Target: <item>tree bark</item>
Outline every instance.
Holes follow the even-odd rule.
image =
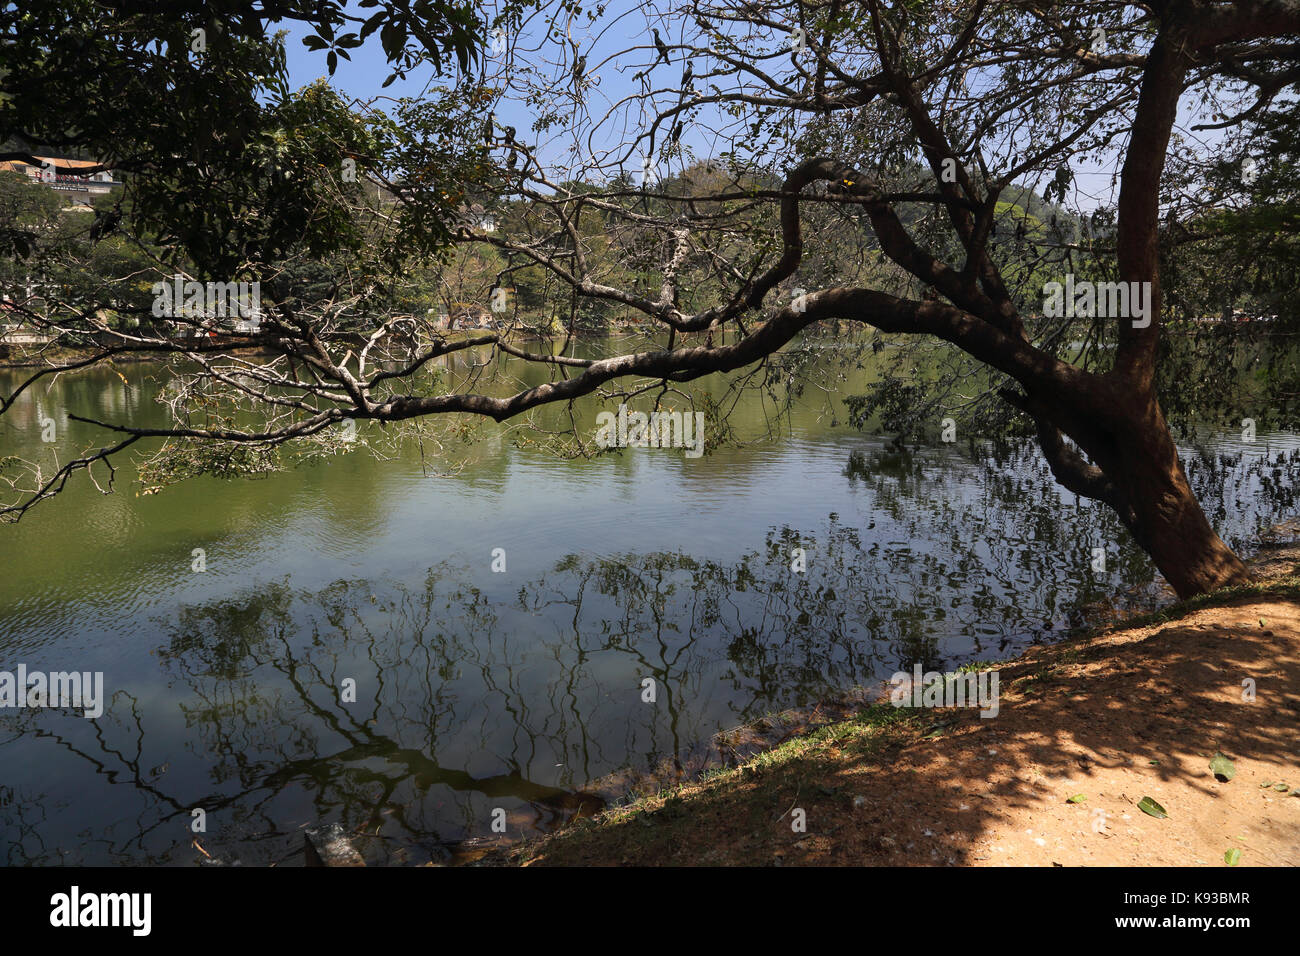
[[[1180,462],[1169,428],[1157,404],[1153,403],[1150,409],[1121,440],[1123,449],[1109,473],[1116,490],[1118,510],[1125,524],[1181,599],[1229,585],[1248,583],[1250,576],[1244,563],[1221,539],[1210,524],[1192,490]]]
[[[1066,400],[1053,406],[1025,396],[1008,396],[1017,406],[1033,415],[1040,425],[1039,442],[1059,483],[1082,496],[1104,501],[1111,506],[1181,599],[1227,586],[1247,583],[1251,579],[1243,561],[1222,541],[1209,522],[1186,477],[1171,433],[1157,401],[1151,396],[1135,410],[1129,391],[1118,395],[1060,396]],[[1072,437],[1095,465],[1086,461],[1061,441],[1059,429]],[[1080,414],[1061,415],[1062,408],[1074,406]]]

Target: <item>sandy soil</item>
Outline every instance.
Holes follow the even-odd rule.
[[[1024,676],[1004,699],[999,717],[984,721],[965,719],[949,737],[917,743],[889,770],[863,769],[854,785],[869,797],[910,808],[904,822],[883,813],[873,826],[855,827],[866,842],[894,836],[895,846],[870,854],[874,862],[905,862],[912,853],[935,862],[995,865],[1224,865],[1225,850],[1240,848],[1242,865],[1300,865],[1300,795],[1290,788],[1300,789],[1300,608],[1286,600],[1203,610],[1173,625],[1120,632],[1095,639],[1071,654],[1046,654],[1044,677]],[[1229,783],[1217,780],[1208,765],[1218,751],[1231,758],[1237,773]],[[1168,812],[1160,820],[1139,810],[1136,803],[1148,795]],[[1255,681],[1255,700],[1243,700],[1243,680]],[[939,781],[966,781],[962,786],[937,789]],[[1083,802],[1066,802],[1079,793]]]
[[[1000,668],[1001,709],[998,717],[982,720],[974,709],[928,710],[924,720],[824,741],[796,755],[737,771],[581,825],[510,851],[508,862],[531,864],[998,865],[1225,865],[1225,851],[1240,849],[1240,865],[1300,866],[1300,603],[1268,596],[1198,611],[1169,624],[1123,630],[1040,649]],[[1215,778],[1208,764],[1220,752],[1232,760],[1236,774],[1228,783]],[[1149,796],[1169,814],[1161,820],[1137,808]],[[806,832],[793,829],[796,809],[806,814]],[[1242,692],[1246,679],[1254,680],[1254,700]]]

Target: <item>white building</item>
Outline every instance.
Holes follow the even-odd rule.
[[[0,162],[0,171],[9,171],[23,173],[34,183],[44,185],[66,195],[72,207],[78,210],[90,210],[93,197],[108,194],[123,184],[113,179],[112,171],[100,171],[83,174],[58,170],[55,166],[75,169],[87,169],[99,166],[97,162],[36,156],[41,165],[34,165],[19,161]]]

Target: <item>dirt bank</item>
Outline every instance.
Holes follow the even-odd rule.
[[[986,720],[974,709],[897,710],[888,704],[862,707],[855,715],[751,758],[742,765],[631,803],[484,859],[482,863],[537,865],[1226,865],[1225,853],[1239,850],[1239,865],[1300,865],[1300,581],[1290,554],[1272,569],[1286,573],[1266,584],[1203,598],[1140,620],[1032,651],[999,666],[1001,712]],[[1232,780],[1217,779],[1209,764],[1219,752],[1231,760]],[[1166,818],[1151,817],[1137,806],[1147,796],[1165,809]],[[1253,700],[1242,685],[1253,680]]]

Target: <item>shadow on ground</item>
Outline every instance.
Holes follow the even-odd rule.
[[[1286,597],[1255,597],[1197,611],[1173,623],[1128,629],[1039,649],[1000,669],[1001,709],[997,717],[981,720],[976,710],[937,710],[877,727],[864,722],[846,724],[706,781],[612,812],[599,823],[583,823],[511,851],[509,861],[529,864],[960,865],[1225,865],[1224,852],[1239,848],[1242,865],[1297,865],[1300,854],[1300,603]],[[1232,759],[1236,776],[1223,783],[1208,768],[1218,751]],[[1161,820],[1137,809],[1143,796],[1154,799],[1169,815]]]

